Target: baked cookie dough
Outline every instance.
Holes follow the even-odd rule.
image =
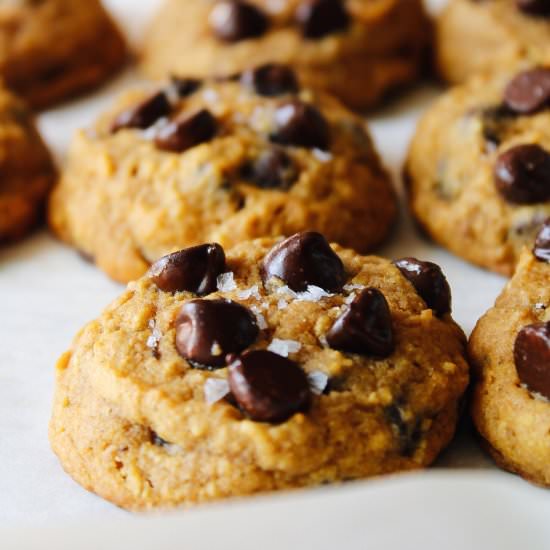
[[[491,454],[499,465],[538,484],[550,486],[550,263],[550,218],[539,235],[533,251],[525,249],[516,273],[496,302],[495,306],[478,323],[469,343],[469,349],[475,374],[472,410],[474,421]]]
[[[83,486],[125,508],[137,510],[182,505],[285,488],[304,487],[420,468],[429,465],[452,438],[468,376],[464,335],[451,318],[450,288],[438,266],[407,257],[395,263],[376,257],[365,257],[327,242],[319,233],[307,232],[282,240],[263,239],[241,244],[226,252],[217,244],[206,244],[174,253],[156,262],[147,275],[135,282],[97,319],[84,328],[57,364],[57,386],[50,430],[50,441],[65,470]]]
[[[23,236],[43,218],[43,209],[46,196],[54,182],[55,170],[51,157],[35,126],[32,115],[25,104],[9,92],[0,87],[0,244],[15,240]]]
[[[43,108],[77,93],[87,90],[103,81],[124,63],[126,56],[125,43],[119,31],[98,0],[8,0],[0,3],[0,77],[11,88],[21,95],[34,107]]]
[[[269,65],[248,71],[235,80],[202,82],[188,79],[177,80],[153,94],[129,93],[91,130],[79,132],[75,138],[63,176],[53,195],[50,206],[50,224],[58,235],[88,255],[113,278],[124,282],[142,276],[152,262],[171,251],[211,240],[229,246],[256,237],[288,235],[307,228],[323,232],[331,240],[364,252],[380,242],[388,233],[396,214],[396,198],[390,180],[380,163],[362,119],[351,114],[333,98],[301,87],[291,70],[283,66]]]
[[[511,275],[524,245],[531,243],[546,218],[550,216],[550,68],[534,68],[516,74],[489,79],[478,78],[466,85],[456,87],[438,99],[420,122],[409,153],[406,174],[412,211],[422,226],[432,238],[456,254],[474,263],[506,275]]]
[[[436,46],[437,58],[440,74],[450,83],[462,83],[472,76],[477,75],[502,73],[506,74],[535,65],[550,65],[550,5],[547,0],[451,0],[439,18],[436,26],[437,42]]]
[[[230,1],[222,0],[167,0],[154,21],[146,38],[143,56],[143,69],[148,76],[158,79],[174,74],[201,78],[232,75],[254,66],[274,62],[291,65],[305,85],[326,90],[354,109],[372,108],[391,91],[416,80],[424,68],[427,49],[431,42],[432,30],[420,0],[287,0],[276,2],[265,0]]]

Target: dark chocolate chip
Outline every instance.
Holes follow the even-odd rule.
[[[549,322],[532,324],[522,328],[519,332],[516,338],[514,348],[514,357],[516,368],[520,381],[527,386],[529,390],[540,394],[550,400],[550,320]]]
[[[130,128],[145,129],[153,125],[157,120],[170,114],[172,108],[165,93],[163,92],[157,92],[141,102],[137,105],[119,114],[113,122],[111,126],[111,132],[114,133],[125,128]]]
[[[225,367],[225,355],[232,353],[239,353],[255,341],[259,332],[254,315],[246,308],[238,303],[226,300],[199,300],[188,301],[181,308],[176,321],[176,348],[180,354],[195,365],[213,369]]]
[[[302,27],[303,35],[308,38],[317,39],[336,32],[345,30],[349,24],[349,17],[341,0],[304,0],[298,7],[296,11],[296,19]]]
[[[265,285],[274,277],[281,279],[294,291],[305,291],[308,285],[315,285],[329,292],[340,291],[345,282],[346,276],[342,261],[322,235],[315,232],[302,232],[289,237],[274,247],[265,257],[261,269],[261,274]]]
[[[160,437],[157,433],[152,430],[150,430],[150,440],[152,444],[161,447],[166,447],[172,444],[169,442]]]
[[[309,407],[311,396],[308,380],[305,373],[295,362],[271,352],[264,350],[257,350],[246,353],[239,357],[233,357],[228,369],[228,379],[232,394],[241,409],[253,420],[264,422],[283,422],[297,412],[304,411]]]
[[[421,261],[415,258],[409,257],[397,260],[393,263],[409,281],[413,285],[420,296],[435,313],[440,316],[450,312],[451,310],[451,290],[446,278],[441,269],[436,263]]]
[[[536,68],[519,73],[508,85],[505,90],[504,95],[505,105],[513,112],[519,114],[532,114],[550,106],[550,69],[546,68]]]
[[[296,93],[299,89],[297,80],[295,74],[292,69],[285,65],[271,63],[244,72],[241,78],[242,84],[254,90],[259,95],[270,97],[291,93]]]
[[[550,2],[547,0],[516,0],[516,3],[519,9],[525,13],[536,16],[549,17],[550,15]]]
[[[265,189],[276,189],[285,190],[289,189],[296,180],[298,176],[296,168],[292,159],[283,149],[277,147],[273,147],[261,153],[255,160],[244,167],[242,173],[243,178],[254,183],[257,187]]]
[[[282,104],[275,110],[275,131],[270,138],[277,143],[306,147],[324,149],[328,149],[330,142],[330,128],[326,120],[319,110],[311,105],[298,100],[293,100]]]
[[[151,278],[160,289],[167,292],[189,291],[202,296],[216,291],[217,277],[225,271],[225,256],[223,248],[218,244],[205,244],[189,248],[164,256],[152,265],[149,273]]]
[[[507,201],[519,204],[529,204],[540,203],[550,200],[550,153],[538,145],[532,144],[514,146],[500,155],[497,160],[495,168],[495,182],[498,190]]]
[[[537,237],[535,243],[533,250],[533,253],[538,260],[550,263],[550,217],[544,224]]]
[[[412,422],[404,420],[402,411],[400,407],[394,404],[386,408],[385,411],[386,416],[394,428],[398,439],[401,454],[408,457],[412,456],[418,445],[421,435],[420,424],[417,420]]]
[[[258,37],[264,34],[268,26],[268,20],[265,14],[259,9],[253,5],[241,0],[227,0],[218,2],[213,8],[210,15],[210,24],[213,31],[218,39],[228,42],[236,42],[246,39]]]
[[[180,77],[172,76],[170,84],[171,88],[175,91],[178,97],[182,98],[187,97],[191,95],[202,86],[202,81],[198,79]]]
[[[216,135],[218,127],[216,120],[208,110],[203,109],[191,114],[184,115],[170,122],[165,126],[159,129],[155,138],[155,145],[162,150],[180,153],[195,146],[208,141]]]
[[[374,288],[369,288],[362,291],[353,301],[340,316],[326,335],[327,342],[331,348],[347,352],[375,356],[381,358],[387,357],[393,353],[395,347],[391,313],[386,299],[380,291]]]

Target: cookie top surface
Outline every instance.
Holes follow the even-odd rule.
[[[283,66],[271,65],[247,72],[236,80],[204,83],[180,78],[160,91],[130,93],[91,130],[77,134],[63,178],[54,193],[50,210],[51,224],[61,236],[96,258],[97,263],[114,277],[125,281],[140,276],[154,260],[166,253],[206,241],[216,241],[227,246],[254,237],[286,235],[308,228],[323,231],[332,239],[365,251],[385,236],[396,214],[395,196],[388,177],[380,163],[363,121],[326,95],[302,88],[292,72]],[[97,204],[97,211],[87,206]]]
[[[444,95],[428,112],[419,125],[409,154],[408,165],[412,206],[417,216],[433,237],[458,254],[479,264],[506,274],[512,273],[524,245],[531,243],[550,212],[550,69],[538,67],[494,79],[475,79],[470,84],[457,87]]]

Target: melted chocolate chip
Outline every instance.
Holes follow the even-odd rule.
[[[292,69],[285,65],[271,63],[244,72],[241,78],[241,82],[246,86],[252,89],[259,95],[270,97],[291,93],[296,93],[299,89],[297,80],[295,74]]]
[[[216,120],[208,110],[204,109],[189,115],[184,115],[172,121],[165,126],[159,129],[155,138],[155,145],[162,150],[179,153],[205,142],[213,138],[217,132],[218,126]]]
[[[504,93],[504,101],[506,106],[513,112],[519,114],[532,114],[550,106],[550,69],[546,68],[536,68],[519,73],[507,86]]]
[[[347,352],[384,358],[392,354],[395,348],[391,314],[387,300],[381,292],[374,288],[369,288],[362,291],[353,301],[340,316],[326,335],[327,342],[331,348]]]
[[[265,285],[274,277],[281,279],[294,291],[304,291],[308,285],[315,285],[329,292],[339,291],[345,282],[346,276],[342,261],[334,252],[327,241],[321,234],[314,232],[303,232],[291,236],[274,247],[265,257],[261,269],[261,274]]]
[[[263,350],[258,350],[246,353],[239,357],[230,358],[231,362],[228,369],[228,379],[232,394],[240,408],[253,420],[264,422],[283,422],[297,412],[306,411],[312,399],[306,374],[295,362],[271,352]]]
[[[178,97],[183,98],[187,97],[191,95],[200,88],[202,84],[201,80],[191,78],[187,78],[172,76],[170,86],[176,93]]]
[[[302,27],[303,36],[313,39],[318,39],[333,33],[344,30],[349,26],[349,17],[341,0],[304,0],[299,6],[296,11],[296,19]]]
[[[238,0],[218,1],[211,12],[209,21],[212,29],[216,36],[221,40],[228,42],[236,42],[246,39],[258,37],[264,34],[268,26],[268,20],[265,14],[255,6],[244,1]]]
[[[537,237],[535,243],[533,250],[533,253],[538,260],[550,263],[550,217],[544,224]]]
[[[283,149],[277,147],[273,147],[262,152],[252,163],[245,166],[242,173],[243,178],[254,183],[257,187],[265,189],[276,189],[285,190],[289,189],[296,180],[298,175],[296,168],[292,159]]]
[[[171,110],[171,106],[164,92],[157,92],[141,102],[137,105],[119,114],[113,122],[111,126],[111,132],[114,133],[125,128],[130,128],[145,129],[153,125],[157,120],[170,114]]]
[[[440,316],[450,312],[451,310],[451,290],[446,278],[441,269],[437,264],[418,260],[419,259],[409,257],[394,261],[394,264],[415,288],[419,295],[434,312]]]
[[[544,202],[550,199],[550,154],[546,150],[534,144],[516,146],[508,150],[499,156],[495,168],[495,182],[498,190],[504,198],[510,202],[520,204],[531,204]]]
[[[176,347],[179,353],[197,367],[214,369],[225,366],[225,355],[232,353],[239,353],[255,341],[259,332],[254,316],[248,309],[235,302],[224,300],[193,300],[183,305],[176,320]]]
[[[223,248],[217,244],[205,244],[189,248],[164,256],[152,265],[149,273],[151,278],[160,289],[166,292],[190,291],[202,296],[216,291],[217,278],[225,269],[225,256]]]
[[[516,368],[520,381],[527,386],[529,390],[540,394],[549,399],[550,399],[550,322],[529,325],[521,329],[516,338],[514,348],[514,357]]]
[[[326,120],[319,110],[311,105],[298,100],[294,100],[282,104],[275,110],[275,124],[276,128],[271,137],[272,141],[278,143],[306,147],[324,149],[328,149],[330,142],[330,128]]]
[[[516,0],[516,4],[520,10],[527,14],[536,16],[549,17],[550,15],[550,2],[547,0]]]

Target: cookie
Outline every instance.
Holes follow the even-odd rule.
[[[410,150],[406,171],[411,208],[418,221],[432,238],[456,254],[474,263],[506,275],[511,275],[524,245],[531,243],[546,218],[550,216],[550,68],[534,68],[516,74],[489,79],[479,78],[453,89],[437,100],[420,122]]]
[[[264,239],[243,243],[228,251],[216,244],[204,244],[172,254],[156,262],[146,276],[135,282],[97,319],[84,328],[58,363],[55,401],[50,428],[50,441],[66,471],[82,485],[121,506],[134,510],[187,505],[221,498],[281,489],[303,487],[415,469],[430,465],[454,434],[461,397],[468,382],[464,335],[452,319],[450,289],[438,266],[407,257],[394,263],[377,257],[365,257],[327,242],[319,233],[305,232],[283,240]]]
[[[270,65],[248,71],[235,80],[219,82],[177,79],[164,88],[149,95],[143,92],[129,93],[92,130],[80,132],[74,140],[64,175],[54,192],[50,207],[50,222],[56,234],[93,258],[113,278],[124,282],[142,276],[151,263],[166,253],[211,240],[229,246],[256,237],[288,235],[306,229],[321,231],[332,240],[364,252],[386,237],[396,214],[396,197],[388,176],[381,164],[362,120],[349,112],[331,97],[301,87],[293,72],[284,66]]]
[[[175,74],[203,78],[236,74],[251,67],[273,62],[291,65],[305,85],[326,90],[354,109],[363,109],[375,106],[391,91],[415,81],[423,70],[427,49],[432,39],[431,26],[420,0],[291,0],[272,2],[265,0],[231,1],[195,0],[167,0],[161,9],[148,32],[143,53],[143,70],[149,76],[156,79]]]
[[[515,274],[493,307],[478,323],[469,343],[469,349],[476,380],[473,394],[472,413],[477,428],[498,464],[538,484],[550,486],[550,258],[550,218],[539,235],[533,251],[525,249]]]
[[[12,241],[22,237],[38,223],[43,217],[45,198],[55,180],[55,169],[49,153],[36,128],[32,115],[26,105],[18,98],[1,87],[0,90],[0,244]]]
[[[508,74],[535,65],[550,65],[550,8],[547,0],[450,0],[446,8],[438,19],[436,27],[436,42],[437,62],[440,74],[450,83],[462,83],[472,76],[503,73]]]
[[[8,86],[21,95],[34,107],[43,108],[77,93],[85,91],[99,84],[121,67],[126,57],[125,41],[115,25],[98,0],[11,0],[0,4],[0,76]]]

